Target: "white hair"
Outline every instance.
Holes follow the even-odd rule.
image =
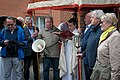
[[[99,19],[101,19],[101,18],[104,14],[103,10],[96,10],[92,11],[91,17],[92,16],[93,18],[94,16]]]
[[[24,18],[20,17],[17,17],[17,19],[23,23],[24,22]]]

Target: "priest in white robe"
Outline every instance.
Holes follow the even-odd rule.
[[[63,40],[61,48],[60,57],[59,64],[60,74],[60,78],[62,78],[62,80],[77,80],[77,56],[76,58],[77,49],[74,45],[74,36],[70,37],[68,35],[68,38]],[[78,31],[76,27],[77,27],[77,21],[73,18],[72,18],[68,21],[69,29],[73,34],[74,34],[78,33]]]

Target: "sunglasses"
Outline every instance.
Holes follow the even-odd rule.
[[[15,24],[7,24],[7,26],[13,26]]]

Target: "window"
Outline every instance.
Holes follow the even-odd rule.
[[[37,16],[36,19],[36,25],[39,29],[40,30],[45,27],[45,17],[41,16],[43,17],[39,16]]]

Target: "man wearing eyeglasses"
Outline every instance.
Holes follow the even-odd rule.
[[[26,45],[27,42],[25,40],[25,35],[23,29],[19,26],[16,25],[16,21],[14,17],[9,17],[6,19],[6,23],[7,27],[6,27],[1,31],[0,38],[0,46],[2,46],[1,52],[2,62],[3,60],[4,71],[3,76],[4,74],[4,80],[11,80],[11,72],[13,67],[15,69],[15,73],[12,73],[17,75],[12,77],[16,78],[16,80],[23,80],[22,77],[23,79],[22,72],[22,63],[21,65],[23,58],[24,60],[24,53],[22,48]]]

